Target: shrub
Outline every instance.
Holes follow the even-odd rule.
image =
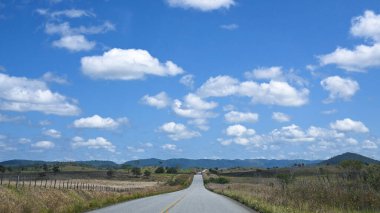
[[[134,167],[134,169],[133,167],[131,171],[133,175],[138,176],[142,174],[141,172],[141,168],[137,167]]]
[[[218,177],[216,178],[212,177],[210,178],[206,181],[204,182],[209,183],[213,183],[222,184],[226,184],[230,182],[227,178],[222,177]]]
[[[107,177],[113,177],[114,173],[114,171],[110,169],[110,171],[109,169],[106,173]]]
[[[165,171],[164,167],[159,167],[155,170],[155,174],[156,172],[157,174],[160,173],[164,173]]]
[[[151,171],[147,170],[144,171],[144,176],[148,177],[151,176]]]
[[[276,177],[280,183],[283,189],[289,184],[294,181],[294,176],[290,174],[277,174]]]
[[[176,170],[178,169],[174,167],[169,167],[171,168],[168,168],[166,172],[170,174],[175,174],[179,171]]]

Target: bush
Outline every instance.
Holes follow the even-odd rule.
[[[165,173],[165,171],[164,167],[158,167],[155,171],[155,173],[158,173],[156,174],[161,173]]]
[[[144,171],[144,176],[148,177],[151,176],[151,171],[147,170]]]
[[[210,178],[206,181],[204,182],[209,183],[213,183],[222,184],[226,184],[230,182],[227,178],[222,177],[214,178],[212,177]]]
[[[142,174],[141,170],[142,169],[138,167],[134,167],[134,169],[133,167],[131,171],[133,175],[138,176]]]
[[[113,170],[112,170],[108,170],[106,173],[107,177],[111,178],[112,176],[113,178],[114,172]]]
[[[289,184],[294,181],[294,176],[290,174],[277,174],[276,177],[279,181],[282,186],[283,189]]]
[[[178,172],[177,169],[178,168],[172,167],[171,167],[167,169],[166,173],[172,174],[176,174]]]

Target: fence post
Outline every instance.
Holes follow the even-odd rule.
[[[30,176],[29,179],[29,189],[31,186],[32,178]]]
[[[16,181],[16,188],[18,188],[19,176],[18,174]]]
[[[54,190],[56,187],[56,178],[54,181]]]
[[[22,183],[23,181],[22,187],[24,187],[24,185],[25,177],[22,177]]]
[[[3,176],[1,176],[0,186],[1,185],[2,185],[3,180]]]

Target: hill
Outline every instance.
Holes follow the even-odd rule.
[[[335,156],[327,160],[320,162],[320,164],[327,165],[336,165],[341,163],[342,161],[347,160],[355,160],[360,161],[364,163],[372,164],[376,164],[380,163],[379,161],[367,157],[359,154],[347,152],[340,155]]]
[[[144,159],[129,161],[124,164],[132,166],[142,167],[147,166],[160,166],[169,167],[192,168],[196,167],[201,168],[216,168],[214,167],[222,168],[245,167],[271,168],[274,167],[288,167],[293,165],[296,163],[303,163],[306,165],[317,164],[321,161],[317,160],[312,161],[299,159],[300,160],[279,160],[257,159],[246,159],[242,160],[238,159],[233,160],[221,159],[183,159],[185,158],[163,160],[153,158],[149,159]]]

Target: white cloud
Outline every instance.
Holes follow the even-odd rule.
[[[200,118],[197,118],[190,120],[188,123],[195,126],[199,129],[203,131],[205,131],[209,130],[210,126],[209,128],[207,119]]]
[[[93,139],[88,139],[87,141],[80,137],[77,136],[72,139],[71,147],[72,146],[73,148],[86,147],[92,149],[104,149],[111,152],[115,152],[116,151],[116,147],[109,141],[106,139],[102,137],[97,137]]]
[[[245,127],[245,126],[238,124],[236,125],[232,125],[227,127],[226,131],[226,135],[231,136],[239,137],[246,136],[254,135],[256,133],[254,129],[250,129]]]
[[[340,98],[344,100],[350,100],[351,97],[355,95],[355,94],[360,88],[358,82],[355,81],[348,78],[342,78],[338,76],[331,76],[329,77],[324,79],[320,82],[323,89],[328,91],[330,93],[329,98],[325,101],[328,103]]]
[[[98,115],[94,115],[91,117],[82,118],[75,120],[72,125],[76,128],[88,128],[107,129],[116,129],[122,125],[123,125],[128,123],[128,119],[125,117],[114,119],[107,117],[104,118]]]
[[[259,120],[259,116],[257,113],[245,112],[247,113],[235,111],[230,111],[224,115],[224,117],[227,122],[234,123],[249,122],[254,123],[258,121]]]
[[[351,50],[346,48],[338,47],[334,52],[324,55],[319,56],[321,66],[322,65],[336,64],[338,67],[347,71],[364,71],[367,69],[380,66],[380,32],[379,28],[380,24],[380,15],[376,15],[373,11],[365,11],[364,16],[355,17],[352,22],[351,31],[352,36],[361,37],[372,40],[374,44],[366,45],[360,45],[356,46]]]
[[[153,106],[159,109],[164,108],[170,105],[171,101],[167,94],[165,92],[161,92],[154,96],[145,95],[142,99],[141,99],[144,104],[151,106]]]
[[[50,18],[54,19],[62,17],[72,18],[89,17],[94,17],[95,15],[95,14],[89,11],[82,10],[78,9],[70,9],[57,11],[51,12],[47,9],[37,9],[36,12],[41,15],[46,16]]]
[[[192,93],[188,93],[190,94],[186,95],[183,102],[177,99],[173,101],[172,109],[176,114],[183,117],[192,118],[205,118],[214,117],[215,115],[214,113],[210,111],[219,105],[215,102],[207,102],[197,95]]]
[[[167,150],[175,151],[178,150],[176,145],[174,144],[165,144],[161,146],[162,149]]]
[[[55,144],[53,142],[49,141],[39,141],[31,145],[33,148],[44,149],[51,149],[55,147]]]
[[[272,115],[272,119],[278,122],[289,122],[291,119],[292,118],[288,115],[284,113],[280,112],[273,112]]]
[[[376,143],[372,141],[368,140],[365,140],[362,145],[362,148],[367,149],[377,149],[378,147]]]
[[[352,21],[352,25],[350,30],[351,34],[357,37],[361,37],[374,40],[375,41],[380,41],[380,15],[375,14],[373,11],[368,10],[366,11],[365,11],[363,16],[359,16],[354,18]]]
[[[25,117],[21,116],[10,116],[2,114],[0,114],[0,123],[3,122],[17,122],[25,119]]]
[[[105,22],[104,24],[97,26],[92,26],[88,27],[82,26],[76,28],[72,28],[68,22],[58,24],[52,23],[47,23],[45,26],[45,32],[48,34],[57,34],[61,36],[61,38],[52,42],[52,45],[59,48],[63,48],[67,49],[72,52],[85,51],[91,50],[95,47],[96,43],[95,41],[89,41],[83,34],[94,34],[105,33],[109,31],[116,29],[113,24],[109,22]]]
[[[46,129],[48,130],[44,130],[42,133],[45,135],[55,138],[60,138],[61,136],[61,132],[58,131],[54,129]]]
[[[223,24],[225,25],[221,25],[220,28],[231,31],[234,30],[238,29],[239,27],[239,25],[235,24]]]
[[[251,97],[253,103],[258,103],[270,105],[291,106],[300,106],[305,105],[308,101],[309,90],[305,88],[299,89],[294,88],[286,82],[272,80],[268,83],[263,83],[259,84],[255,82],[249,81],[243,82],[240,87],[239,94],[246,96]]]
[[[186,126],[180,123],[170,122],[162,125],[158,130],[168,134],[168,137],[175,141],[187,139],[191,139],[192,138],[201,136],[199,132],[189,130]]]
[[[70,100],[66,97],[58,93],[51,91],[47,86],[45,82],[38,80],[29,79],[24,77],[15,77],[9,76],[5,74],[0,73],[0,109],[3,110],[18,111],[22,112],[27,111],[37,111],[42,112],[46,114],[65,115],[75,115],[79,114],[80,110],[76,105],[74,100]]]
[[[278,141],[297,142],[310,142],[315,140],[315,138],[311,136],[306,133],[298,126],[294,124],[291,124],[293,125],[283,127],[280,129],[276,129],[271,132],[270,135],[274,141]]]
[[[47,72],[43,74],[42,79],[43,80],[46,82],[52,82],[60,84],[67,84],[68,82],[66,77],[64,76],[59,76],[51,72]]]
[[[246,72],[245,71],[244,76],[249,79],[270,79],[268,80],[277,79],[275,80],[281,79],[283,78],[283,74],[282,67],[274,66],[272,67],[263,67],[252,70],[254,71]]]
[[[194,76],[190,74],[186,74],[188,75],[184,75],[183,78],[182,76],[179,82],[187,87],[191,89],[193,89],[194,85]]]
[[[45,33],[50,34],[57,34],[63,36],[73,35],[92,34],[97,34],[106,33],[106,32],[115,30],[115,26],[110,22],[105,22],[101,25],[93,26],[85,27],[87,26],[71,27],[71,26],[68,22],[64,22],[59,24],[51,23],[47,23],[45,26]]]
[[[348,144],[353,145],[357,145],[359,142],[354,138],[347,138],[346,141]]]
[[[121,80],[130,80],[143,79],[146,75],[167,76],[174,76],[183,73],[183,69],[175,64],[171,61],[166,61],[165,63],[161,63],[158,59],[151,56],[148,51],[139,49],[122,49],[114,48],[99,56],[89,56],[81,58],[81,68],[84,74],[96,79]]]
[[[330,127],[333,129],[340,131],[347,132],[351,132],[364,133],[369,132],[369,129],[360,121],[355,121],[349,118],[346,118],[342,120],[338,120],[333,123],[330,124]]]
[[[247,81],[240,83],[238,80],[228,76],[219,76],[215,77],[212,77],[205,82],[197,91],[197,94],[203,97],[222,97],[234,95],[251,97],[253,103],[257,103],[270,105],[291,106],[300,106],[306,104],[308,101],[309,90],[305,88],[298,89],[290,85],[286,82],[282,81],[272,80],[268,83],[258,83],[251,81]]]
[[[229,76],[216,76],[218,77],[212,77],[210,78],[198,89],[197,94],[198,94],[203,97],[223,97],[233,95],[238,91],[239,85],[239,81]]]
[[[167,0],[169,6],[174,7],[179,7],[187,9],[190,8],[203,11],[210,11],[219,9],[223,8],[228,9],[232,6],[236,4],[234,0],[211,0],[207,1],[203,0]]]
[[[68,35],[60,38],[60,39],[52,42],[53,46],[60,48],[64,48],[74,52],[83,51],[88,51],[94,48],[96,44],[97,43],[93,41],[89,41],[82,35]]]

